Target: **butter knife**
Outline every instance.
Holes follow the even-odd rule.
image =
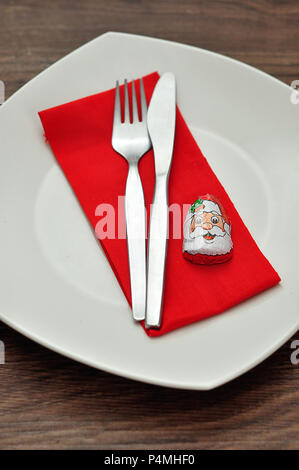
[[[165,73],[159,80],[154,90],[149,107],[147,119],[148,128],[154,152],[155,168],[156,179],[154,196],[151,211],[149,236],[148,253],[148,279],[146,317],[145,324],[147,328],[160,328],[161,322],[165,264],[167,249],[168,227],[168,177],[172,159],[175,130],[176,114],[176,93],[175,78],[172,73]]]

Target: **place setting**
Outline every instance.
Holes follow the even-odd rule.
[[[297,225],[286,241],[284,225],[296,208],[295,176],[297,135],[295,123],[299,111],[290,103],[288,86],[247,65],[207,51],[164,41],[119,33],[107,33],[62,59],[33,80],[6,102],[0,110],[0,127],[6,131],[0,146],[7,157],[2,164],[2,203],[6,215],[1,222],[3,266],[1,273],[4,289],[1,308],[1,320],[41,344],[85,364],[134,379],[171,387],[205,390],[214,388],[246,372],[279,348],[298,328],[296,277],[298,270],[295,258],[286,254],[294,239]],[[244,93],[244,89],[251,89],[251,99]]]

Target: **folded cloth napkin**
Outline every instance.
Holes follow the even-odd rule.
[[[179,238],[177,233],[173,236],[173,218],[170,219],[168,250],[166,264],[162,329],[146,331],[149,336],[158,336],[175,329],[220,313],[248,298],[278,283],[281,279],[259,249],[239,215],[228,195],[210,167],[191,134],[178,109],[173,159],[169,182],[169,204],[177,203],[181,207],[194,202],[199,194],[209,193],[219,197],[231,218],[234,247],[234,258],[227,263],[209,266],[196,265],[185,260],[182,255],[182,234]],[[116,211],[116,224],[123,219],[123,197],[119,208],[119,196],[124,195],[128,166],[126,161],[112,149],[111,142],[114,102],[114,89],[94,95],[39,112],[46,138],[49,142],[53,152],[92,226],[97,230],[97,224],[103,223],[103,210],[109,203]],[[118,225],[116,225],[116,238],[113,237],[113,229],[106,227],[109,238],[100,240],[101,244],[127,300],[131,304],[129,269],[125,234],[118,235]],[[155,180],[153,152],[149,151],[140,161],[139,168],[144,190],[147,215],[152,201]],[[156,72],[143,78],[147,100],[149,101],[159,76]],[[181,229],[185,218],[181,216]]]

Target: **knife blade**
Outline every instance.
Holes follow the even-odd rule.
[[[156,177],[155,190],[151,209],[148,254],[148,273],[147,280],[148,284],[147,295],[146,320],[145,322],[146,328],[160,328],[161,320],[165,266],[167,249],[168,227],[168,177],[171,165],[175,132],[176,112],[176,91],[175,78],[172,73],[165,73],[159,80],[154,90],[149,107],[147,120],[148,128],[154,152],[155,168]]]

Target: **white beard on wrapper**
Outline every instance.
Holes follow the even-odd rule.
[[[215,256],[218,255],[224,255],[230,252],[233,246],[233,245],[230,233],[230,225],[224,222],[224,233],[218,226],[214,226],[209,231],[197,226],[194,231],[190,233],[190,228],[193,216],[190,212],[187,215],[184,225],[184,234],[183,251],[186,251],[192,255],[198,254]],[[211,240],[206,240],[203,236],[208,234],[216,236]]]

